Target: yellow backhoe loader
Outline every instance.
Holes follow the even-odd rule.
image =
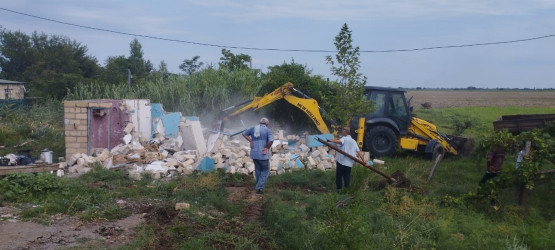
[[[376,109],[373,113],[365,115],[354,115],[350,122],[351,132],[361,149],[370,152],[373,157],[388,156],[393,155],[398,148],[415,151],[422,151],[429,157],[435,159],[440,154],[447,152],[454,155],[466,155],[473,143],[465,138],[445,135],[438,132],[436,126],[429,122],[412,116],[411,112],[412,108],[407,101],[404,94],[404,90],[397,89],[365,86],[365,95],[375,103]],[[313,121],[320,133],[327,134],[331,132],[321,116],[326,112],[319,106],[317,101],[298,90],[294,88],[292,83],[288,82],[270,93],[240,103],[222,110],[224,118],[220,121],[219,130],[223,132],[224,123],[227,118],[235,116],[249,110],[257,110],[280,99],[284,99],[294,106],[300,109]],[[329,122],[333,130],[334,135],[337,136],[337,125],[331,118]],[[236,108],[240,108],[229,115],[228,111]]]

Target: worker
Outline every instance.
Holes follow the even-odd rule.
[[[482,185],[488,181],[488,180],[493,178],[497,176],[501,170],[501,167],[503,163],[505,155],[505,152],[500,149],[499,150],[499,147],[495,149],[488,152],[486,159],[487,159],[487,165],[486,172],[483,177],[479,183],[479,185]]]
[[[245,139],[250,142],[250,157],[253,161],[255,165],[255,172],[256,184],[255,189],[258,194],[262,194],[264,191],[266,181],[269,175],[269,169],[270,149],[273,143],[273,136],[272,131],[268,128],[269,124],[269,120],[264,117],[260,120],[260,124],[245,130],[242,134]]]
[[[336,157],[336,182],[337,190],[341,190],[343,186],[343,181],[345,189],[350,187],[350,175],[354,160],[342,154],[338,154]],[[364,162],[364,158],[355,140],[351,138],[350,133],[350,128],[345,126],[342,130],[342,137],[339,139],[327,139],[328,142],[332,142],[338,144],[340,149],[353,157],[356,153],[360,159]],[[367,163],[364,164],[367,166]]]

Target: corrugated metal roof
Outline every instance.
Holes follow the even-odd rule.
[[[11,81],[2,79],[0,79],[0,84],[24,84],[24,82]]]

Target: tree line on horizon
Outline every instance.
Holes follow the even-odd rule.
[[[145,58],[141,44],[136,37],[129,43],[129,55],[117,55],[108,57],[102,67],[97,58],[89,54],[86,45],[62,35],[49,35],[35,31],[30,35],[20,31],[10,31],[0,26],[0,79],[25,82],[28,97],[52,98],[62,100],[79,89],[103,86],[108,91],[111,86],[137,88],[142,85],[163,84],[179,78],[179,82],[201,82],[193,79],[203,76],[202,72],[209,71],[224,72],[231,74],[241,74],[246,71],[256,76],[260,81],[256,95],[260,96],[288,82],[293,82],[296,87],[318,101],[325,102],[329,116],[336,120],[345,122],[350,115],[367,112],[373,107],[364,97],[363,91],[368,79],[360,73],[359,47],[352,45],[353,41],[351,32],[345,23],[333,41],[338,51],[336,55],[325,57],[326,63],[330,65],[330,71],[337,79],[331,81],[319,75],[313,75],[308,66],[299,64],[294,61],[268,67],[267,73],[251,67],[251,56],[246,54],[235,54],[230,50],[222,49],[220,60],[217,65],[206,65],[198,55],[183,60],[179,67],[183,71],[178,74],[169,72],[166,63],[162,60],[156,68],[150,60]],[[279,105],[274,108],[276,114],[281,114],[279,108],[290,108]],[[232,83],[242,85],[247,83]],[[361,100],[356,102],[351,100]]]

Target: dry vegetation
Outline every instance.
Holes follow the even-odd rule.
[[[469,91],[437,90],[419,90],[417,91],[408,91],[406,94],[407,98],[413,96],[412,105],[417,107],[426,102],[432,103],[432,108],[439,108],[462,107],[470,106],[477,107],[501,107],[508,106],[531,107],[555,107],[555,91]]]

